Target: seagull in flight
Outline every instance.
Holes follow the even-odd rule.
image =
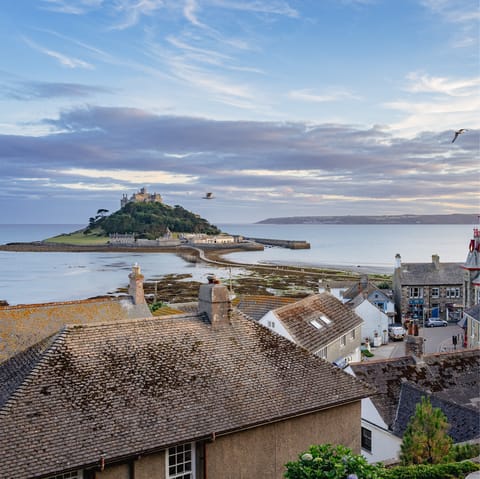
[[[455,142],[455,141],[460,134],[461,134],[468,130],[466,129],[460,129],[456,131],[455,130],[455,135],[452,141],[452,143]]]
[[[202,198],[205,199],[212,199],[214,198],[213,193],[209,192]]]

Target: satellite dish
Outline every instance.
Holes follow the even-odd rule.
[[[212,192],[207,192],[203,198],[204,199],[213,199],[214,197]]]

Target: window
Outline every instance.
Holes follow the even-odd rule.
[[[275,327],[275,322],[273,321],[267,320],[267,326],[272,329],[276,328]]]
[[[344,334],[341,338],[340,343],[342,347],[346,346],[347,340],[346,334],[345,336]]]
[[[325,348],[321,348],[317,353],[318,356],[324,359],[328,358],[327,357],[327,347],[323,347]]]
[[[356,332],[354,328],[352,331],[351,329],[350,335],[350,339],[353,340],[356,338]]]
[[[446,297],[449,298],[459,298],[461,297],[460,292],[460,288],[446,288]]]
[[[83,477],[82,471],[74,471],[72,472],[68,472],[48,477],[47,479],[82,479]]]
[[[167,479],[195,479],[194,456],[195,449],[193,443],[189,443],[170,448],[168,449],[167,472]]]
[[[310,325],[311,324],[317,329],[321,329],[323,326],[316,320],[314,319],[310,321]]]
[[[423,298],[423,288],[419,287],[412,287],[410,288],[409,289],[409,297],[412,298]]]
[[[371,431],[363,427],[361,429],[361,448],[369,452],[373,451],[372,450],[372,436]]]
[[[439,288],[437,287],[433,287],[431,290],[431,297],[434,298],[439,298],[440,294]]]

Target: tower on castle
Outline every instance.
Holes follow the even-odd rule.
[[[159,203],[163,203],[161,195],[157,193],[148,193],[147,188],[142,186],[138,192],[133,194],[130,198],[124,193],[121,199],[121,209],[127,204],[131,202],[137,202],[152,203],[156,202]]]

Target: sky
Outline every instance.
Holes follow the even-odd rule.
[[[0,223],[84,223],[100,209],[119,210],[122,195],[131,195],[142,187],[162,195],[165,204],[182,206],[213,223],[252,223],[271,217],[304,216],[480,213],[480,76],[479,43],[480,8],[477,0],[3,0],[0,16]],[[452,143],[455,130],[467,129]],[[202,200],[206,192],[213,192],[214,200]]]

